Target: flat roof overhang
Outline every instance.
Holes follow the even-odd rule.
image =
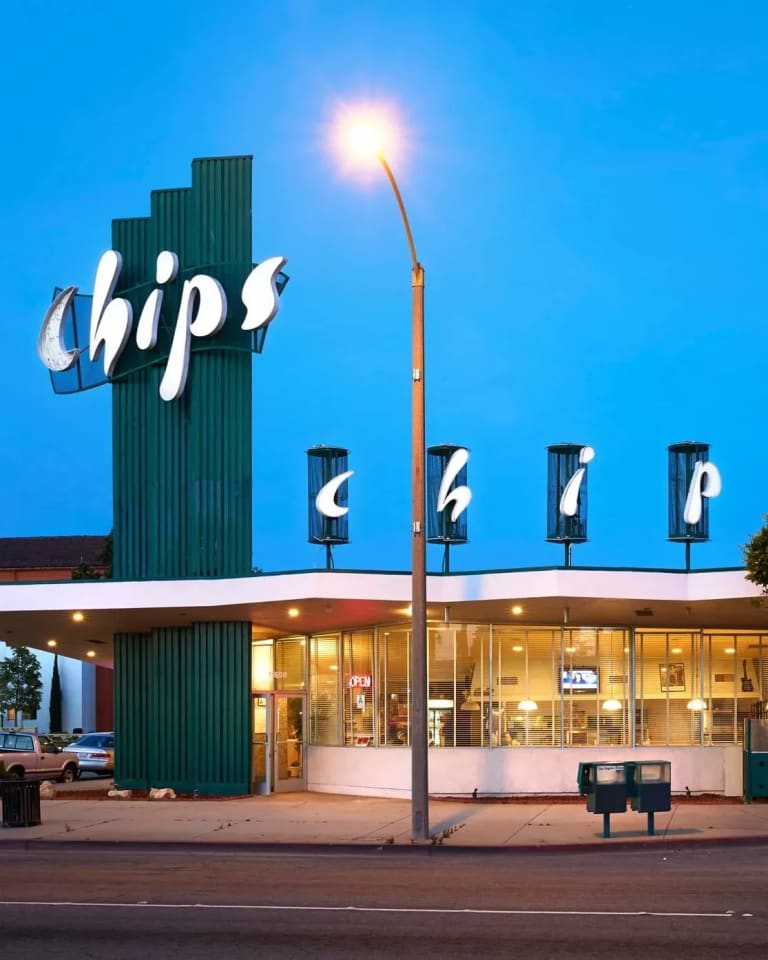
[[[184,626],[194,622],[242,620],[251,622],[256,638],[316,633],[408,621],[411,584],[410,573],[362,572],[334,570],[255,575],[247,578],[152,581],[90,580],[0,584],[0,641],[49,651],[48,640],[56,639],[56,653],[85,661],[87,649],[96,651],[91,661],[104,666],[113,666],[113,634],[121,632],[146,632],[156,627]],[[768,630],[768,607],[762,605],[760,589],[746,580],[743,569],[681,571],[577,568],[573,567],[428,576],[428,619],[438,621],[554,626],[562,623],[566,607],[569,626],[680,629]],[[81,623],[72,619],[75,610],[85,614]],[[523,608],[519,616],[511,612],[517,603]],[[289,615],[290,608],[298,609],[298,616]]]

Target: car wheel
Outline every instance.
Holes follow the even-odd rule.
[[[14,767],[8,771],[8,775],[10,779],[17,780],[24,780],[24,768]]]
[[[79,772],[76,766],[67,766],[62,773],[59,781],[66,783],[71,783],[78,779]]]

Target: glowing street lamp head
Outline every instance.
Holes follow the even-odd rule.
[[[398,126],[393,109],[379,105],[342,105],[336,112],[333,123],[333,145],[334,151],[345,168],[366,169],[386,158],[388,162],[397,158],[400,141]]]
[[[346,148],[348,153],[361,159],[378,158],[384,153],[384,136],[379,126],[372,122],[364,120],[359,122],[351,123],[344,128],[343,134]]]

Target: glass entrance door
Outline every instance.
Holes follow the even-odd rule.
[[[271,790],[271,775],[270,768],[271,710],[270,695],[261,694],[253,696],[253,722],[252,745],[252,793],[259,795],[269,794]]]
[[[275,693],[274,698],[274,741],[275,745],[273,769],[274,773],[274,788],[276,792],[306,790],[306,783],[304,765],[303,742],[304,695]]]
[[[301,791],[306,789],[306,778],[304,765],[303,736],[305,705],[305,696],[287,693],[260,693],[253,696],[252,785],[254,794],[269,794],[273,792]]]

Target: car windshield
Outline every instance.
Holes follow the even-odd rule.
[[[78,747],[84,747],[88,748],[97,747],[105,749],[113,748],[114,744],[114,740],[112,736],[102,735],[88,735],[83,737],[71,746]]]

